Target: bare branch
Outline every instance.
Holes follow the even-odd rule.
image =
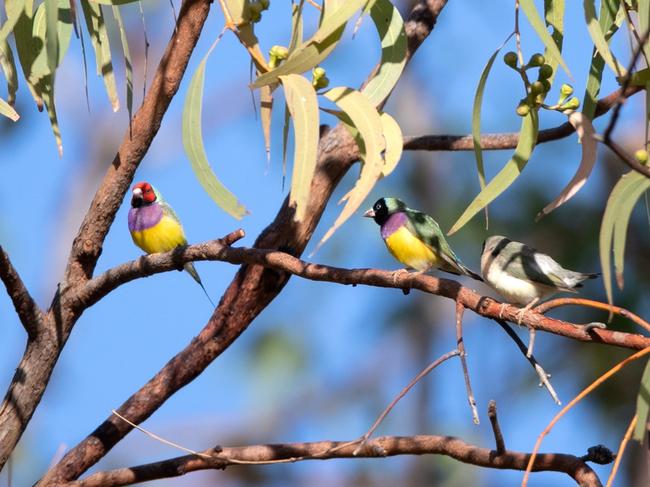
[[[33,299],[16,270],[13,266],[6,251],[0,245],[0,278],[4,284],[8,294],[11,299],[17,314],[27,333],[30,339],[34,339],[38,333],[43,324],[43,315],[41,310]]]
[[[471,386],[467,363],[466,359],[466,355],[462,331],[462,321],[465,308],[461,302],[457,301],[456,306],[455,314],[456,328],[457,346],[460,353],[460,358],[462,366],[468,401],[472,414],[473,422],[478,425],[480,422],[476,403]]]
[[[501,455],[506,451],[505,442],[498,422],[497,413],[497,409],[495,400],[490,400],[488,407],[488,416],[490,420],[495,440],[496,455]]]
[[[404,137],[404,150],[447,151],[474,151],[472,135],[469,135],[438,135],[408,136]],[[515,148],[519,139],[519,133],[499,133],[481,135],[481,146],[483,150],[502,150]],[[625,90],[619,89],[598,101],[594,118],[601,116],[609,111],[617,102],[621,95],[629,97],[643,89],[638,86],[629,86]],[[549,142],[567,137],[575,132],[575,128],[570,123],[566,122],[556,127],[542,130],[538,134],[537,144]]]
[[[401,455],[418,455],[431,454],[444,455],[465,463],[488,468],[524,470],[531,454],[506,450],[499,454],[492,450],[473,445],[455,437],[428,435],[419,435],[410,437],[385,436],[368,441],[367,448],[355,455],[355,441],[343,442],[327,441],[303,443],[256,445],[240,447],[218,447],[201,452],[202,456],[188,455],[139,466],[95,473],[82,480],[63,484],[67,487],[117,487],[152,480],[175,477],[194,471],[210,469],[223,469],[229,466],[243,464],[266,464],[338,458],[366,457],[371,458]],[[538,471],[553,471],[565,473],[573,478],[578,485],[591,487],[602,486],[597,474],[580,458],[572,455],[555,453],[537,454],[533,470]]]

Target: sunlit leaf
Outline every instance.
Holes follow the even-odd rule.
[[[571,180],[567,185],[555,199],[540,211],[536,217],[537,221],[570,199],[583,187],[591,173],[596,160],[597,152],[597,142],[594,137],[595,131],[590,119],[580,112],[574,112],[569,113],[568,121],[575,129],[582,147],[582,151],[581,160],[577,171]]]
[[[7,37],[13,30],[21,15],[24,11],[28,10],[28,17],[32,18],[33,0],[5,0],[5,11],[7,19],[0,29],[0,43],[5,41]]]
[[[546,25],[553,29],[551,36],[556,47],[561,51],[563,45],[564,31],[565,0],[544,0],[545,20]],[[557,69],[559,62],[548,47],[545,47],[544,55],[547,63],[552,67],[553,71],[551,75],[547,80],[551,85],[557,73]]]
[[[250,13],[249,2],[242,0],[225,0],[225,4],[233,21],[235,25],[240,26],[250,21]]]
[[[401,158],[403,150],[403,137],[401,129],[395,119],[386,113],[381,114],[382,129],[385,141],[384,164],[381,173],[382,177],[385,177],[394,171]]]
[[[219,206],[225,211],[237,219],[241,219],[247,212],[244,206],[240,204],[236,197],[219,181],[212,170],[208,161],[203,142],[201,116],[202,112],[203,92],[206,62],[214,46],[213,45],[199,65],[193,76],[187,91],[182,118],[182,138],[185,151],[195,175],[203,188],[215,202]]]
[[[610,68],[619,76],[623,76],[626,72],[625,68],[621,66],[611,52],[607,41],[596,16],[595,4],[594,0],[583,0],[584,13],[585,19],[589,33],[594,44],[599,53]]]
[[[520,0],[520,5],[522,10],[525,14],[536,33],[547,49],[550,56],[556,60],[563,68],[570,77],[571,74],[561,55],[560,50],[556,44],[555,41],[549,33],[544,22],[541,17],[535,5],[534,0]]]
[[[44,0],[46,24],[46,34],[45,38],[46,42],[46,50],[48,66],[52,74],[58,65],[58,49],[59,51],[57,25],[58,22],[59,0]]]
[[[289,203],[296,208],[294,219],[299,222],[304,218],[311,188],[311,184],[317,163],[319,131],[319,114],[317,97],[313,86],[304,76],[294,74],[279,77],[285,92],[286,104],[290,112],[294,128],[294,160]]]
[[[288,108],[285,103],[283,128],[282,135],[282,190],[284,190],[286,175],[287,150],[289,130],[290,118],[290,113]]]
[[[336,87],[326,92],[324,96],[336,104],[354,126],[358,134],[357,140],[360,148],[362,163],[361,173],[353,189],[344,196],[340,202],[346,201],[345,206],[333,225],[326,233],[319,243],[317,249],[330,238],[337,229],[358,209],[381,176],[384,165],[382,154],[385,148],[385,142],[381,117],[372,103],[363,93],[346,87]]]
[[[474,199],[468,207],[454,224],[448,233],[453,234],[461,228],[474,216],[479,212],[488,204],[494,200],[514,182],[526,165],[531,156],[536,143],[538,132],[538,114],[536,110],[532,110],[523,118],[522,122],[518,144],[512,157],[503,168]]]
[[[130,120],[132,119],[133,99],[133,70],[129,46],[128,39],[122,18],[119,7],[113,5],[112,9],[120,34],[120,39],[125,65],[126,91],[126,98],[128,115]]]
[[[132,3],[135,3],[139,0],[87,0],[92,3],[96,3],[105,5],[110,6],[117,6],[124,5]]]
[[[303,43],[303,8],[305,0],[301,0],[298,4],[292,2],[292,22],[291,39],[289,44],[288,49],[290,55],[297,47]]]
[[[0,114],[5,116],[15,122],[20,118],[19,114],[15,111],[13,107],[7,103],[4,99],[0,98]]]
[[[15,102],[16,93],[18,88],[18,83],[17,72],[12,50],[7,40],[0,42],[0,65],[3,71],[5,78],[7,81],[7,88],[8,94],[7,103],[13,106]]]
[[[365,94],[374,105],[379,105],[387,98],[399,79],[406,63],[407,43],[403,20],[398,11],[389,0],[376,0],[370,11],[371,17],[376,26],[381,42],[382,53],[378,71],[361,91]]]
[[[266,153],[267,157],[267,164],[270,163],[271,137],[271,125],[273,102],[273,94],[272,96],[273,89],[272,85],[266,85],[260,88],[260,118],[262,126]]]
[[[611,252],[613,248],[618,286],[622,288],[623,284],[623,272],[624,252],[627,229],[631,213],[637,201],[650,187],[650,179],[635,171],[630,171],[621,177],[614,187],[608,199],[601,225],[599,240],[600,258],[604,284],[609,303],[613,303],[613,293],[611,279]]]
[[[636,407],[636,413],[637,419],[633,433],[632,438],[642,443],[643,443],[647,431],[650,408],[650,360],[648,360],[645,367],[639,386],[639,392],[637,396]]]
[[[113,67],[112,65],[110,45],[101,5],[87,0],[80,0],[84,14],[86,24],[95,53],[97,74],[102,76],[104,83],[113,111],[119,110],[119,101]]]
[[[351,5],[359,5],[350,13],[351,17],[355,11],[362,6],[365,0],[324,0],[323,5],[321,26],[313,37],[295,49],[285,62],[276,68],[258,77],[251,87],[256,88],[278,81],[279,76],[293,73],[294,74],[304,73],[317,65],[331,53],[338,43],[344,30],[347,19],[342,21],[336,29],[332,30],[334,23],[333,18],[339,21],[343,16],[339,14],[344,8],[346,13],[351,10]],[[330,32],[328,36],[323,39],[322,32]]]

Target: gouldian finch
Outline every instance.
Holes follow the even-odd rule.
[[[160,193],[150,184],[146,182],[140,182],[135,184],[132,191],[131,208],[128,215],[128,225],[130,233],[135,244],[148,254],[166,252],[187,244],[187,240],[181,223],[171,206],[165,202]],[[201,287],[213,306],[215,306],[208,294],[192,262],[188,262],[183,267]]]
[[[449,246],[437,222],[429,215],[407,207],[405,203],[396,198],[385,197],[378,200],[363,216],[373,218],[380,227],[380,234],[391,254],[400,262],[406,266],[420,272],[424,272],[433,267],[457,275],[463,274],[482,281],[481,277],[463,265]]]
[[[522,306],[530,306],[559,292],[571,292],[576,293],[575,288],[580,288],[585,280],[598,277],[599,273],[583,273],[569,270],[564,268],[551,257],[537,250],[522,243],[513,241],[503,236],[491,236],[484,241],[481,262],[481,270],[484,280],[510,303]]]

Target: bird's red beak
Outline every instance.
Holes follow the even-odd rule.
[[[373,218],[375,217],[375,213],[373,209],[371,208],[372,209],[368,209],[363,215],[363,217]]]

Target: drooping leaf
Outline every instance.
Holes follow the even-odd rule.
[[[596,48],[594,47],[591,57],[591,63],[584,99],[582,111],[587,117],[593,120],[600,90],[605,61]],[[607,32],[606,38],[608,41],[618,28],[615,15],[616,10],[621,11],[623,7],[620,4],[620,0],[602,0],[601,3],[599,22],[600,27],[603,32]]]
[[[481,144],[480,140],[481,136],[481,117],[482,101],[485,88],[489,74],[497,55],[513,35],[511,33],[502,44],[495,51],[490,57],[481,74],[474,98],[472,114],[472,136],[478,176],[481,190],[485,190],[486,182],[484,164]],[[488,223],[488,210],[485,206],[486,228]]]
[[[531,156],[536,143],[538,132],[538,114],[536,110],[531,110],[522,120],[518,144],[512,157],[503,168],[474,199],[468,207],[454,224],[448,233],[450,235],[454,233],[464,226],[469,220],[479,212],[488,204],[494,200],[514,182],[526,165]]]
[[[293,121],[295,139],[294,146],[294,163],[291,183],[290,204],[296,207],[294,217],[295,221],[301,221],[305,216],[313,177],[317,163],[319,131],[319,116],[317,96],[311,83],[303,75],[292,74],[280,77],[285,94],[286,103]]]
[[[291,39],[289,44],[288,49],[290,55],[297,47],[303,43],[303,12],[304,0],[300,0],[299,3],[292,3],[292,22]]]
[[[278,81],[279,76],[293,73],[294,74],[304,73],[317,65],[331,53],[338,43],[344,30],[347,19],[343,20],[336,29],[332,30],[333,25],[344,17],[339,11],[351,12],[349,18],[363,4],[365,0],[324,0],[321,18],[321,25],[314,36],[295,49],[285,62],[276,68],[258,77],[251,87],[256,88]],[[358,5],[357,9],[351,10],[351,5]],[[323,32],[330,32],[328,36],[323,38]]]
[[[249,3],[245,0],[225,0],[225,4],[233,21],[235,25],[239,27],[244,24],[250,22],[250,8]]]
[[[589,33],[594,44],[599,53],[610,68],[619,76],[625,75],[626,71],[624,67],[620,65],[614,56],[611,52],[607,41],[596,16],[595,4],[594,0],[583,0],[584,13],[585,19]]]
[[[87,0],[81,0],[82,9],[84,14],[86,24],[95,54],[97,74],[102,76],[107,94],[114,112],[119,111],[119,101],[114,72],[112,64],[110,45],[105,23],[103,12],[100,4]]]
[[[132,119],[133,101],[133,70],[128,40],[121,14],[118,6],[113,6],[112,9],[114,18],[115,18],[120,34],[120,39],[125,65],[126,91],[127,109],[130,121]]]
[[[561,55],[560,50],[549,33],[544,22],[541,17],[535,5],[534,0],[520,0],[520,5],[522,10],[525,14],[536,33],[547,49],[550,56],[556,60],[563,68],[567,74],[571,77],[571,74],[566,64]]]
[[[570,199],[583,187],[591,173],[596,160],[597,152],[597,142],[594,137],[595,131],[590,119],[580,112],[573,112],[568,115],[568,121],[575,129],[582,147],[582,154],[580,163],[577,171],[571,180],[556,198],[539,212],[535,219],[537,221]]]
[[[545,24],[553,29],[551,36],[555,45],[561,52],[563,44],[564,28],[565,0],[544,0],[545,20]],[[559,62],[548,47],[545,47],[544,55],[547,63],[552,67],[553,71],[551,75],[547,80],[551,85],[557,73],[557,69]]]
[[[0,113],[15,122],[21,117],[19,115],[12,106],[7,103],[4,99],[0,98]]]
[[[270,165],[271,135],[271,125],[273,102],[273,85],[266,85],[260,88],[260,120],[262,125],[267,161],[267,165]]]
[[[221,183],[212,170],[207,158],[203,142],[201,117],[202,111],[204,79],[207,60],[215,45],[213,45],[199,65],[193,76],[187,91],[183,112],[182,123],[182,138],[186,154],[197,179],[209,196],[225,211],[237,219],[241,219],[247,212],[244,206],[240,204],[236,197]]]
[[[18,81],[16,68],[13,53],[9,44],[5,39],[3,42],[0,42],[0,65],[3,71],[5,78],[7,81],[7,88],[8,94],[7,103],[13,106],[15,102],[16,94],[18,87]]]
[[[44,0],[46,24],[46,34],[45,38],[46,42],[46,50],[48,66],[52,74],[58,65],[58,52],[59,48],[58,43],[58,37],[57,26],[58,20],[59,0]]]
[[[286,176],[286,162],[288,139],[290,119],[290,113],[288,108],[285,102],[283,130],[282,135],[282,190],[284,191],[285,182]]]
[[[636,413],[637,419],[633,433],[632,438],[643,444],[645,436],[647,430],[647,426],[649,418],[650,406],[650,360],[648,360],[645,367],[640,383],[636,404]]]
[[[394,171],[401,158],[403,150],[403,137],[401,129],[395,119],[386,113],[382,113],[380,117],[382,124],[382,129],[385,141],[384,165],[380,176],[385,177]]]
[[[613,248],[616,265],[615,266],[619,287],[623,286],[623,264],[626,232],[632,210],[637,201],[650,187],[650,179],[635,171],[630,171],[622,176],[613,189],[608,199],[601,225],[599,240],[599,250],[604,284],[609,303],[613,303],[613,293],[611,281],[611,252]]]
[[[335,87],[326,92],[324,96],[337,105],[349,120],[346,121],[354,126],[356,138],[361,153],[362,167],[360,175],[352,190],[343,197],[340,202],[346,201],[345,206],[331,227],[318,244],[315,251],[331,237],[334,233],[359,207],[381,176],[384,165],[382,154],[385,148],[385,142],[381,117],[372,103],[363,93],[346,87]]]
[[[12,32],[22,13],[28,11],[29,18],[32,18],[33,4],[33,0],[5,0],[5,12],[8,18],[0,28],[0,43],[6,41],[8,35]]]
[[[650,68],[645,68],[632,74],[630,81],[631,85],[639,86],[643,86],[649,82],[650,82]]]
[[[379,105],[387,98],[399,79],[406,63],[407,43],[403,20],[398,11],[389,0],[376,0],[370,9],[370,15],[377,29],[381,42],[382,52],[378,70],[373,77],[361,91],[362,91],[375,106]]]

